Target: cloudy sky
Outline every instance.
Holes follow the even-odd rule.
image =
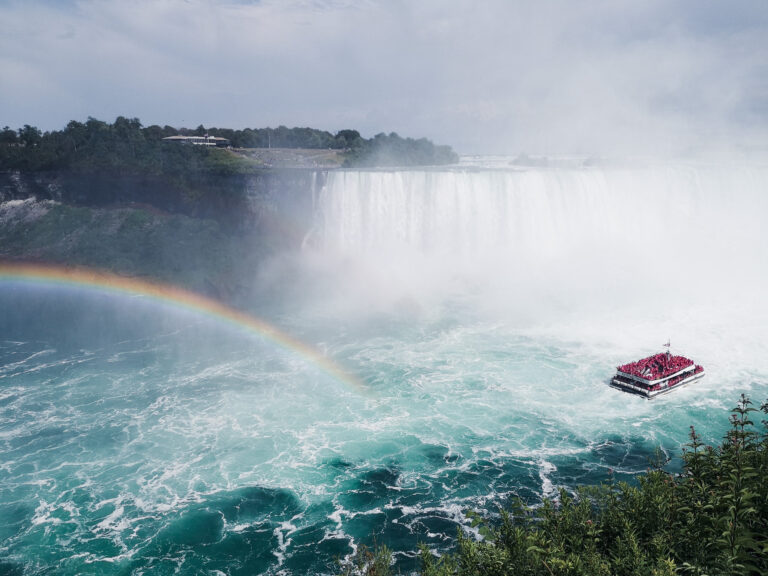
[[[244,127],[311,126],[332,131],[353,127],[368,137],[383,131],[450,144],[461,153],[606,154],[686,152],[708,143],[723,146],[765,146],[768,134],[768,1],[762,0],[293,0],[0,0],[0,126],[35,125],[45,130],[62,128],[70,119],[85,120],[89,115],[109,122],[119,115],[139,118],[144,125]]]

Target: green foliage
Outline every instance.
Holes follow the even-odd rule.
[[[143,129],[139,119],[119,116],[112,125],[89,117],[85,123],[70,121],[63,130],[41,134],[39,130],[27,125],[18,131],[16,142],[11,142],[10,132],[3,132],[3,143],[10,142],[0,146],[0,170],[18,170],[31,172],[49,170],[64,170],[87,173],[138,174],[161,175],[197,174],[210,171],[217,166],[215,152],[222,152],[193,146],[175,146],[161,140],[169,131],[155,126]]]
[[[470,513],[473,525],[480,526],[484,538],[480,543],[459,532],[457,553],[437,559],[423,546],[421,552],[423,576],[519,575],[542,576],[670,576],[674,574],[721,575],[755,575],[768,573],[768,438],[765,419],[761,430],[756,429],[753,419],[758,410],[768,414],[768,402],[756,409],[747,397],[742,396],[730,419],[730,429],[719,447],[704,446],[693,428],[683,454],[684,470],[680,475],[672,475],[657,465],[642,475],[636,485],[612,482],[596,487],[581,487],[573,495],[562,489],[557,498],[535,508],[519,505],[510,512],[502,512],[500,522],[490,522]]]
[[[437,146],[425,138],[417,139],[403,138],[394,132],[388,135],[382,133],[376,135],[372,140],[360,140],[354,148],[349,151],[345,162],[345,166],[406,166],[439,165],[452,164],[458,162],[458,155],[448,146]]]
[[[208,128],[204,132],[214,136],[227,138],[234,148],[287,148],[328,149],[341,150],[355,148],[363,140],[358,131],[346,129],[339,131],[335,135],[330,132],[306,127],[300,127],[290,128],[282,125],[275,128],[248,128],[241,130],[237,130],[222,128]],[[183,135],[193,133],[182,129],[178,132]]]
[[[385,546],[374,545],[373,550],[362,544],[358,548],[351,562],[350,563],[341,565],[341,576],[392,576],[392,555],[390,550]]]
[[[5,126],[0,133],[0,145],[18,145],[18,135],[16,131],[11,129],[7,126]]]
[[[103,172],[127,174],[171,175],[192,181],[200,174],[243,174],[259,168],[257,164],[230,151],[200,146],[187,146],[174,142],[164,142],[163,138],[174,135],[209,135],[227,138],[234,148],[288,148],[329,149],[345,151],[348,165],[368,166],[379,165],[421,165],[454,163],[458,156],[448,146],[436,146],[426,139],[404,139],[395,134],[380,134],[369,140],[363,139],[357,131],[346,129],[335,134],[306,127],[288,128],[284,126],[273,128],[235,130],[223,128],[206,128],[201,125],[194,129],[153,126],[143,127],[139,119],[120,116],[111,124],[89,117],[85,123],[72,120],[63,130],[44,133],[28,124],[16,131],[5,126],[0,133],[0,170],[42,171],[47,170],[67,170],[86,173]]]

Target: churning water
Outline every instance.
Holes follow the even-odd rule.
[[[644,469],[657,446],[676,457],[691,425],[712,441],[727,429],[727,411],[744,391],[760,402],[768,397],[768,236],[763,227],[768,212],[767,167],[659,166],[509,170],[364,171],[332,172],[315,198],[316,220],[305,241],[305,252],[290,264],[275,263],[259,285],[279,284],[281,298],[254,299],[252,311],[326,355],[365,384],[363,391],[327,374],[296,350],[278,348],[258,335],[142,298],[14,281],[0,282],[0,573],[190,574],[329,573],[361,543],[383,542],[395,550],[400,571],[417,569],[414,552],[420,542],[441,551],[450,549],[467,510],[495,511],[516,495],[533,504],[562,487],[628,477]],[[606,384],[616,365],[657,351],[669,337],[676,353],[689,355],[708,369],[704,380],[651,402],[610,389]]]

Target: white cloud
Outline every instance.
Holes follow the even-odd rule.
[[[763,2],[740,2],[735,8],[716,1],[569,2],[451,1],[229,1],[175,0],[123,2],[84,1],[67,3],[13,2],[0,4],[0,73],[5,88],[0,92],[0,124],[35,124],[49,130],[89,115],[109,120],[120,114],[140,117],[145,124],[244,126],[307,125],[333,130],[351,127],[369,135],[390,130],[408,136],[426,136],[465,151],[603,153],[683,149],[708,137],[737,142],[765,136],[768,125],[768,87],[765,80],[768,57],[768,13]]]

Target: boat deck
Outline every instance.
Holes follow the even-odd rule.
[[[610,383],[613,387],[649,398],[664,394],[674,389],[679,388],[704,376],[704,370],[702,366],[696,364],[691,360],[683,356],[674,356],[667,352],[658,354],[630,363],[617,367],[617,372]]]

